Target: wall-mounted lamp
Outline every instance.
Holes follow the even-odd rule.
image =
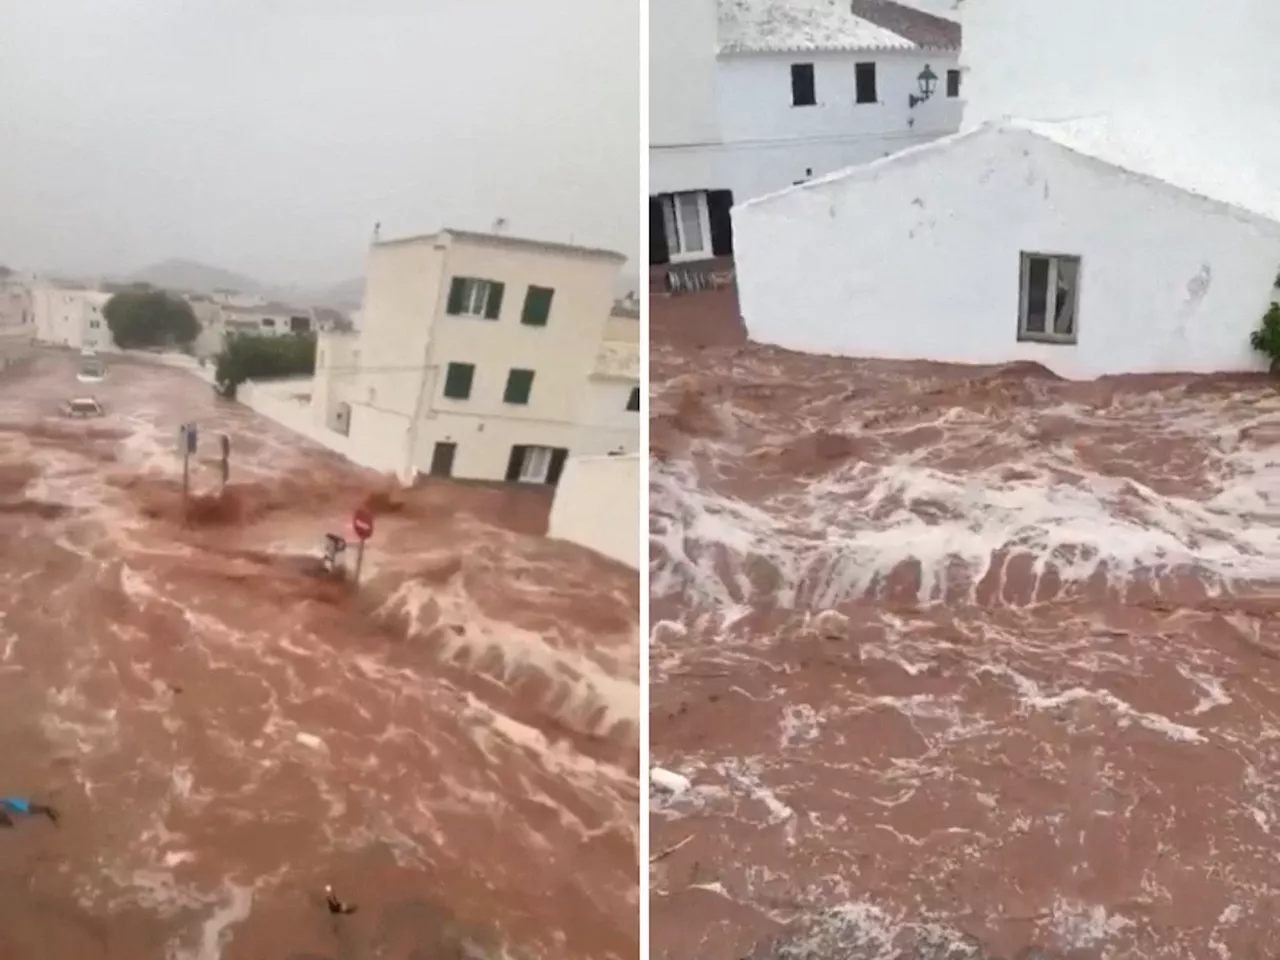
[[[918,96],[914,94],[909,95],[909,106],[913,108],[929,100],[937,89],[938,77],[932,70],[930,65],[926,64],[924,68],[917,78],[920,92]]]

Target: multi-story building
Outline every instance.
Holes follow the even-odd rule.
[[[31,293],[33,338],[38,342],[75,348],[98,350],[110,347],[113,341],[102,311],[111,295],[102,290],[44,282],[34,287]]]
[[[360,330],[321,333],[311,403],[314,423],[343,436],[355,459],[410,480],[417,474],[556,484],[568,456],[635,452],[639,448],[640,330],[638,311],[613,304],[613,291],[626,257],[616,252],[446,229],[436,234],[373,243],[369,256]]]
[[[729,208],[737,203],[956,132],[961,118],[960,24],[892,0],[654,0],[651,11],[650,265],[702,260],[733,253]]]

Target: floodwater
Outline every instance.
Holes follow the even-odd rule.
[[[548,502],[542,493],[431,485],[398,497],[376,478],[263,422],[187,373],[144,364],[110,363],[106,382],[90,387],[75,382],[73,357],[48,353],[0,373],[0,790],[53,802],[63,813],[61,829],[32,819],[0,834],[0,955],[6,960],[117,957],[133,960],[345,960],[349,958],[634,958],[638,949],[638,589],[635,573],[543,536]],[[324,532],[347,533],[352,509],[372,505],[378,522],[359,591],[315,575]],[[192,470],[192,513],[182,518],[177,430],[184,420],[199,421],[203,440]],[[89,389],[106,404],[105,419],[76,422],[57,417],[59,402]],[[232,485],[219,495],[216,433],[232,437]],[[332,919],[321,903],[326,882],[359,912]]]
[[[1268,378],[1149,377],[1067,384],[1038,367],[972,368],[803,356],[756,345],[708,348],[655,344],[652,361],[652,762],[688,780],[651,789],[653,958],[862,960],[1045,957],[1239,960],[1280,956],[1280,654],[1280,386]]]

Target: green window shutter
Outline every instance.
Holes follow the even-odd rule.
[[[444,390],[444,397],[452,399],[466,399],[470,398],[475,369],[474,364],[460,363],[450,363],[447,368]]]
[[[504,394],[504,403],[515,404],[523,405],[528,403],[534,378],[535,371],[514,368],[510,370]]]
[[[499,282],[489,281],[489,293],[484,313],[485,319],[498,319],[500,314],[505,285]]]
[[[554,293],[553,289],[534,286],[529,286],[527,293],[521,320],[522,324],[537,326],[546,326],[548,322]]]
[[[461,277],[454,277],[451,281],[447,304],[447,314],[452,315],[461,315],[464,304],[466,289],[466,279]]]

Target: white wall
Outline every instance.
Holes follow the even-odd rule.
[[[963,99],[946,97],[946,71],[959,65],[955,53],[882,53],[740,54],[719,59],[715,109],[719,119],[717,141],[671,148],[656,145],[650,148],[650,193],[719,189],[731,190],[737,203],[778,190],[810,176],[816,177],[850,166],[864,163],[956,131],[960,124]],[[790,69],[793,63],[814,63],[817,104],[810,107],[792,107]],[[876,61],[878,104],[855,104],[854,64]],[[907,98],[918,91],[918,75],[927,63],[939,77],[938,91],[931,100],[911,109]]]
[[[313,385],[309,378],[242,382],[237,391],[237,401],[290,430],[347,458],[358,465],[387,473],[396,473],[400,468],[405,448],[406,418],[353,405],[351,436],[344,436],[315,422],[309,402],[298,400],[297,394],[310,394]]]
[[[571,458],[567,463],[550,514],[548,536],[578,544],[635,569],[640,566],[640,541],[639,528],[643,496],[640,486],[640,458],[636,456],[619,457]]]
[[[111,338],[102,309],[110,298],[109,294],[100,291],[46,286],[40,286],[33,291],[32,298],[34,336],[42,342],[76,348],[107,349],[111,343]]]
[[[967,106],[963,123],[967,129],[1006,116],[1051,120],[1106,113],[1165,130],[1226,161],[1258,163],[1260,169],[1275,169],[1280,159],[1280,113],[1272,107],[1280,101],[1280,57],[1276,56],[1275,38],[1280,35],[1280,4],[1258,0],[1220,0],[1172,4],[1164,0],[1075,0],[1068,6],[1048,0],[964,0],[962,7]]]
[[[715,142],[719,138],[716,114],[716,57],[718,46],[718,0],[650,0],[650,25],[649,50],[650,142],[658,146]]]
[[[960,126],[960,100],[946,98],[945,71],[957,68],[957,53],[833,53],[755,54],[726,57],[721,61],[720,105],[721,129],[726,142],[795,138],[824,139],[839,137],[877,138],[951,134]],[[813,63],[817,104],[805,107],[792,106],[791,65],[798,63]],[[864,62],[876,63],[878,103],[855,103],[855,65]],[[908,97],[920,94],[918,76],[927,64],[939,78],[938,90],[930,100],[911,109]]]
[[[993,363],[1024,360],[1040,362],[1064,376],[1086,377],[1125,372],[1206,371],[1259,368],[1262,362],[1249,348],[1248,337],[1267,307],[1280,258],[1278,233],[1195,197],[1149,184],[1020,131],[988,129],[873,165],[841,180],[797,190],[734,210],[738,274],[744,318],[753,339],[794,349],[859,356]],[[1078,346],[1017,342],[1020,258],[1023,251],[1082,255]],[[1197,294],[1198,278],[1209,277],[1207,291]]]

